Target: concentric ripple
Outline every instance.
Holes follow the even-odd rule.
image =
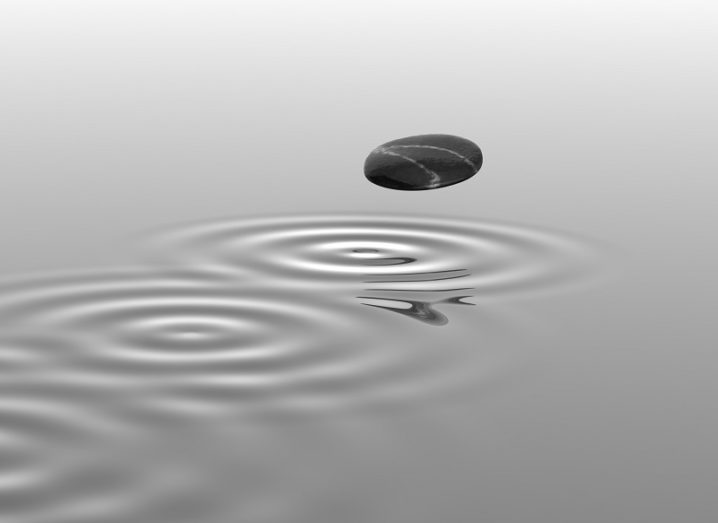
[[[563,234],[510,224],[429,217],[358,215],[323,215],[222,221],[199,224],[165,231],[153,239],[151,252],[163,261],[232,274],[256,277],[262,275],[286,280],[288,285],[352,285],[362,288],[391,284],[392,290],[424,290],[441,289],[447,286],[473,288],[480,297],[554,289],[558,286],[579,281],[588,274],[595,254],[587,242]]]
[[[31,275],[0,282],[0,516],[31,522],[134,521],[199,521],[223,502],[233,514],[235,496],[217,494],[195,471],[217,471],[213,458],[172,471],[193,452],[171,452],[161,474],[155,467],[157,452],[141,442],[158,434],[176,435],[191,427],[264,425],[236,421],[283,420],[309,415],[381,414],[384,407],[421,407],[440,396],[492,381],[515,361],[516,352],[491,338],[503,332],[498,303],[481,303],[485,297],[552,289],[584,279],[592,265],[592,248],[568,236],[510,225],[412,217],[343,216],[310,216],[223,222],[178,229],[156,238],[165,264]],[[150,471],[129,462],[143,452],[152,457]],[[260,515],[276,505],[265,500],[250,509]],[[450,322],[454,325],[452,332],[432,328]]]
[[[432,392],[431,383],[450,385],[451,351],[416,346],[408,337],[404,343],[391,315],[371,313],[351,296],[326,293],[291,292],[272,280],[251,282],[199,272],[133,268],[85,272],[51,274],[0,284],[0,331],[22,333],[41,333],[59,341],[56,346],[45,346],[43,356],[58,373],[46,385],[34,386],[37,393],[55,383],[58,393],[94,389],[104,415],[134,418],[134,422],[160,415],[202,416],[279,407],[289,410],[344,408],[370,401]]]

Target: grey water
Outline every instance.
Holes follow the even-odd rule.
[[[509,295],[550,291],[588,281],[596,272],[591,245],[558,233],[505,224],[429,217],[371,215],[312,215],[212,221],[149,235],[146,253],[135,266],[18,274],[0,282],[0,323],[4,361],[2,388],[7,398],[3,414],[7,457],[27,452],[29,458],[7,469],[6,514],[20,521],[133,521],[252,520],[271,517],[277,520],[311,521],[316,511],[339,502],[337,517],[358,517],[351,500],[338,502],[331,493],[290,503],[296,489],[310,485],[322,492],[344,482],[322,477],[326,457],[319,456],[301,475],[303,482],[275,491],[278,479],[270,479],[265,493],[237,497],[236,489],[254,481],[255,473],[243,472],[244,444],[241,437],[226,449],[213,442],[239,430],[261,430],[284,441],[267,447],[270,456],[295,449],[298,427],[308,423],[336,445],[348,444],[347,457],[374,449],[365,447],[368,432],[383,445],[392,445],[393,429],[382,420],[421,411],[438,401],[451,401],[504,376],[521,358],[500,342],[513,320],[492,302]],[[155,460],[155,445],[171,446],[177,438],[181,442],[170,466]],[[281,475],[302,465],[269,457],[264,464]],[[216,462],[226,458],[241,460],[218,475]],[[452,323],[450,335],[425,330]],[[472,315],[453,310],[461,305],[478,305]],[[194,448],[206,445],[212,448],[209,457]],[[192,470],[181,470],[189,454]],[[468,287],[454,288],[457,278]]]
[[[716,220],[716,82],[714,6],[695,0],[679,3],[604,2],[576,5],[554,2],[364,2],[354,5],[325,2],[87,2],[4,2],[0,8],[0,133],[0,523],[414,523],[494,521],[504,523],[704,522],[715,520],[718,365],[715,302],[718,247],[711,234]],[[474,138],[486,156],[480,173],[453,186],[429,191],[394,191],[371,184],[362,173],[366,152],[397,137],[441,132]]]

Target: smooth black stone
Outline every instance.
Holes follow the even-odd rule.
[[[456,136],[441,134],[431,134],[402,138],[385,143],[372,151],[367,158],[364,165],[365,176],[373,183],[387,188],[412,191],[434,189],[456,184],[472,177],[482,167],[483,157],[480,148],[470,140]]]

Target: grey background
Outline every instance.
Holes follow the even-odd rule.
[[[401,444],[374,450],[376,469],[360,472],[360,457],[353,461],[359,482],[347,495],[391,521],[592,522],[709,522],[718,515],[715,492],[718,485],[716,395],[715,267],[717,78],[715,22],[718,6],[711,1],[369,1],[348,3],[323,1],[4,1],[0,3],[0,224],[0,272],[5,276],[37,270],[117,264],[133,256],[133,239],[149,228],[170,223],[235,215],[337,211],[394,212],[517,221],[540,227],[554,227],[609,243],[613,278],[581,292],[524,301],[515,305],[542,326],[541,335],[518,336],[510,346],[521,346],[531,361],[493,392],[479,391],[429,414],[443,428],[430,437],[419,432]],[[479,142],[486,157],[481,173],[465,183],[435,191],[405,194],[370,185],[361,174],[364,157],[376,145],[401,136],[434,132],[458,134]]]

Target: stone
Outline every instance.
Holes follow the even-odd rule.
[[[392,189],[412,191],[434,189],[449,186],[466,180],[478,172],[483,162],[483,155],[478,145],[467,139],[457,136],[442,134],[428,134],[408,137],[390,141],[374,149],[367,158],[364,165],[364,173],[368,180],[377,185]]]

